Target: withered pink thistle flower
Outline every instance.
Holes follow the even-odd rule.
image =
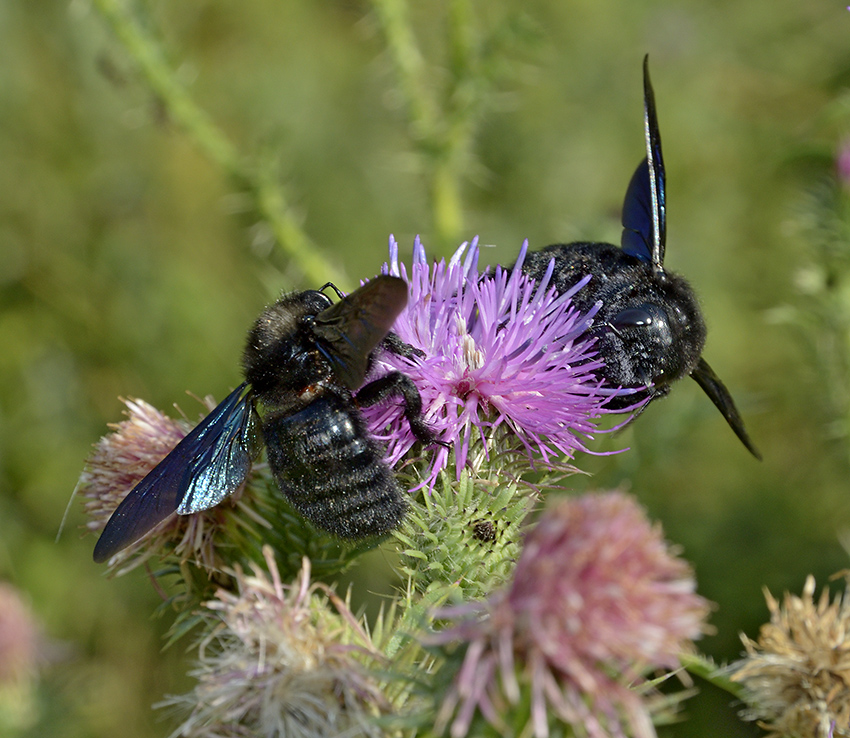
[[[166,705],[189,706],[191,714],[174,735],[196,738],[225,738],[247,736],[254,738],[317,738],[327,736],[381,736],[385,733],[373,721],[390,706],[366,667],[379,663],[380,657],[349,608],[325,584],[311,584],[309,560],[305,558],[300,576],[290,585],[282,583],[270,546],[263,547],[269,574],[256,567],[251,575],[238,570],[234,573],[239,591],[219,591],[215,600],[206,604],[211,633],[201,642],[199,665],[192,673],[199,682],[190,694],[169,699]]]
[[[59,644],[48,642],[30,608],[19,591],[10,584],[0,582],[0,734],[25,735],[31,734],[38,720],[41,706],[38,696],[37,679],[40,668],[62,655],[62,649]]]
[[[22,599],[18,591],[9,584],[0,583],[0,688],[12,684],[19,684],[27,681],[33,677],[44,654],[44,643],[38,626],[29,608]]]
[[[89,520],[86,527],[93,532],[100,532],[119,503],[185,436],[191,427],[188,423],[170,418],[143,400],[125,400],[128,419],[112,425],[112,432],[101,438],[88,460],[79,480],[78,491],[82,495]],[[220,506],[201,513],[187,516],[171,516],[143,538],[112,558],[111,568],[123,567],[122,573],[143,563],[153,556],[162,553],[169,544],[174,554],[183,559],[190,559],[207,569],[216,569],[220,566],[214,545],[215,534],[226,514]],[[209,398],[204,402],[210,410],[215,403]],[[230,502],[238,503],[238,494]]]
[[[695,593],[695,584],[689,564],[671,553],[658,526],[652,526],[632,496],[618,492],[564,498],[546,511],[528,536],[510,586],[490,598],[472,619],[468,607],[442,613],[443,617],[462,616],[458,623],[435,637],[443,644],[457,639],[467,644],[464,662],[440,710],[441,725],[450,724],[453,738],[465,737],[477,710],[497,728],[501,725],[500,706],[518,703],[521,693],[530,694],[531,731],[538,738],[548,737],[550,714],[571,726],[577,735],[593,738],[654,737],[649,698],[654,694],[646,675],[679,667],[679,655],[691,649],[691,641],[703,634],[710,603]]]
[[[830,602],[829,588],[824,589],[818,601],[814,600],[815,578],[808,576],[801,597],[787,593],[781,605],[766,589],[765,594],[771,621],[762,626],[757,641],[742,635],[747,656],[730,667],[731,679],[741,683],[745,689],[744,699],[749,705],[743,717],[758,722],[769,733],[767,738],[837,738],[850,736],[850,584]]]
[[[844,139],[840,144],[836,156],[835,163],[838,179],[844,187],[850,187],[850,140]]]

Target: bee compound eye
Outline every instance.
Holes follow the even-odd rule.
[[[653,322],[653,316],[646,308],[627,308],[616,314],[611,321],[612,328],[619,329],[648,326]]]

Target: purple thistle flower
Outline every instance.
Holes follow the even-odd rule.
[[[477,239],[461,246],[449,260],[429,265],[421,241],[415,239],[411,271],[399,263],[397,242],[390,236],[390,261],[383,271],[404,278],[410,286],[409,302],[393,329],[403,341],[424,352],[424,358],[409,359],[385,351],[377,357],[374,373],[399,370],[411,377],[422,396],[425,419],[439,436],[454,445],[458,472],[470,462],[471,445],[480,441],[485,450],[496,431],[509,430],[531,458],[538,454],[546,464],[559,455],[571,458],[577,450],[586,450],[583,439],[591,438],[607,399],[617,391],[603,389],[595,372],[602,366],[593,349],[594,340],[587,335],[595,310],[583,315],[571,305],[570,298],[589,281],[589,276],[562,296],[549,286],[552,267],[538,285],[519,270],[528,246],[524,243],[515,268],[509,273],[497,266],[493,273],[479,272]],[[416,442],[398,404],[364,409],[373,431],[388,443],[387,461],[395,465]],[[447,465],[449,448],[435,450],[428,481]]]
[[[522,691],[530,695],[532,732],[537,738],[548,737],[550,714],[575,728],[576,734],[593,738],[654,738],[649,697],[654,695],[646,673],[678,668],[680,656],[703,631],[710,604],[696,593],[690,566],[670,552],[658,526],[652,526],[633,497],[617,492],[564,498],[547,511],[528,536],[510,585],[481,605],[467,605],[437,613],[437,617],[460,618],[459,623],[434,637],[435,643],[466,642],[462,665],[440,711],[439,720],[443,727],[450,723],[453,738],[465,737],[477,710],[498,730],[506,703],[517,704]]]

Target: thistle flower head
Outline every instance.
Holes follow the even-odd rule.
[[[0,583],[0,688],[13,684],[19,684],[31,679],[44,655],[44,645],[40,631],[32,614],[16,589],[8,584]]]
[[[781,604],[765,590],[765,595],[770,613],[770,622],[762,626],[757,641],[742,635],[747,657],[731,666],[731,678],[745,686],[744,698],[750,707],[743,713],[745,718],[758,721],[769,733],[768,738],[837,738],[850,736],[850,585],[831,602],[828,587],[824,589],[818,601],[814,601],[815,579],[810,575],[806,580],[802,597],[786,594]]]
[[[89,520],[86,527],[93,532],[100,532],[122,499],[188,434],[190,424],[170,418],[143,400],[125,400],[128,419],[111,426],[114,430],[98,441],[83,470],[78,485]],[[194,515],[169,517],[142,539],[118,554],[109,562],[112,567],[123,566],[122,573],[134,568],[171,545],[175,555],[182,559],[189,559],[209,570],[222,567],[214,546],[215,535],[226,516],[220,507]],[[216,404],[208,397],[204,402],[209,410]]]
[[[644,676],[652,671],[677,669],[679,657],[703,631],[709,603],[695,593],[695,584],[688,564],[670,553],[659,528],[651,525],[633,498],[618,492],[563,499],[547,511],[529,534],[509,587],[491,597],[474,619],[465,619],[437,636],[439,643],[458,639],[467,643],[463,664],[442,707],[440,717],[444,724],[451,720],[451,734],[457,738],[466,734],[477,709],[493,725],[499,727],[499,705],[518,703],[522,692],[528,689],[533,733],[539,738],[548,736],[550,714],[571,725],[577,734],[598,738],[633,736],[650,738],[654,733],[645,694],[653,691]]]
[[[249,576],[240,570],[234,571],[238,592],[220,590],[215,600],[206,604],[212,632],[201,644],[199,666],[192,672],[199,682],[191,694],[168,699],[167,705],[190,706],[191,714],[174,735],[196,738],[227,738],[239,736],[306,738],[335,735],[376,736],[384,734],[373,722],[389,706],[364,665],[377,658],[375,650],[347,606],[324,585],[310,583],[309,559],[304,559],[301,574],[290,586],[282,583],[270,546],[264,548],[268,575],[257,566]]]
[[[411,287],[408,304],[393,326],[400,339],[424,353],[424,357],[412,359],[385,352],[378,356],[375,373],[398,369],[412,378],[422,396],[425,418],[440,438],[454,445],[458,471],[469,462],[471,445],[479,440],[484,449],[495,432],[504,430],[521,445],[530,457],[539,456],[545,464],[557,455],[572,456],[596,430],[594,422],[604,411],[604,403],[610,396],[594,373],[601,365],[593,350],[593,340],[586,335],[593,314],[580,314],[570,303],[570,297],[588,281],[582,279],[573,291],[560,295],[548,286],[551,270],[538,285],[519,270],[528,244],[524,245],[515,268],[509,272],[498,266],[493,273],[479,273],[477,239],[460,247],[450,260],[429,264],[419,239],[415,241],[411,270],[399,262],[397,243],[390,238],[390,261],[384,271],[405,279]],[[388,443],[388,462],[395,464],[409,451],[415,440],[397,404],[366,409],[372,429],[383,429]],[[447,464],[448,448],[436,449],[429,482]]]
[[[31,610],[18,590],[10,584],[0,582],[0,732],[4,735],[27,735],[37,731],[36,726],[40,715],[41,701],[38,696],[37,680],[39,668],[47,663],[63,656],[63,649],[60,644],[49,642],[45,637]]]

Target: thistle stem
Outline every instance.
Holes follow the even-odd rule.
[[[275,238],[287,258],[295,262],[307,281],[314,283],[333,282],[344,286],[348,280],[300,227],[289,206],[285,193],[276,178],[262,166],[246,160],[207,113],[194,101],[167,62],[161,45],[132,14],[121,0],[94,0],[94,6],[105,20],[169,115],[189,136],[203,153],[222,169],[237,185],[246,189],[252,197],[258,212],[268,223]]]

